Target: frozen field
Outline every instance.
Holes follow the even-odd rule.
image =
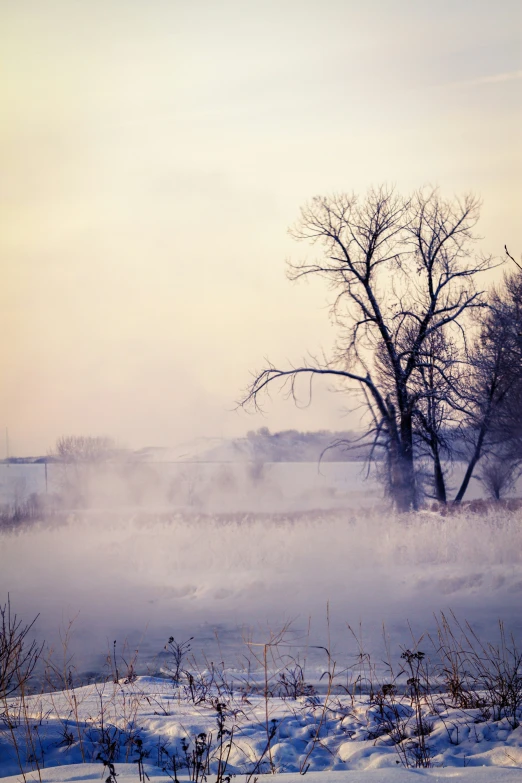
[[[520,780],[520,769],[502,769],[490,767],[482,769],[474,768],[454,770],[455,769],[417,770],[395,769],[369,770],[361,773],[347,771],[315,774],[307,773],[308,783],[423,783],[445,783],[448,779],[473,783],[513,783]],[[66,769],[62,767],[42,770],[39,776],[36,772],[27,776],[27,781],[46,783],[72,783],[72,781],[100,781],[100,766],[93,764],[82,764]],[[136,764],[118,764],[118,783],[136,783]],[[171,779],[168,773],[164,773],[146,763],[145,767],[150,783],[159,783]],[[301,774],[282,774],[281,783],[300,783],[302,778]],[[6,778],[4,783],[19,783],[20,775]],[[179,775],[180,781],[186,781],[186,777]]]
[[[164,679],[138,678],[133,683],[106,683],[25,699],[21,721],[13,732],[15,740],[0,732],[0,757],[4,774],[15,775],[19,767],[13,745],[25,756],[30,748],[34,759],[42,768],[42,781],[101,780],[112,771],[116,779],[137,781],[142,778],[136,762],[141,758],[151,779],[211,780],[227,781],[233,775],[246,782],[271,773],[284,774],[283,783],[294,783],[298,778],[285,777],[287,773],[304,774],[321,783],[388,783],[419,780],[419,775],[433,781],[460,779],[475,783],[519,781],[522,773],[522,747],[521,726],[514,729],[509,719],[487,720],[480,709],[460,709],[450,706],[443,695],[422,701],[419,721],[411,699],[398,697],[383,706],[365,697],[277,698],[260,696],[247,691],[216,691],[213,701],[195,703],[187,699],[183,688]],[[420,719],[427,732],[422,738],[422,752],[427,765],[418,764]],[[28,739],[23,732],[24,716],[30,716],[31,732]],[[14,716],[14,703],[7,706]]]

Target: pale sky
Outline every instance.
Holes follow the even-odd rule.
[[[482,250],[500,255],[505,242],[517,258],[522,252],[522,146],[520,142],[522,81],[522,5],[519,0],[296,0],[0,0],[1,285],[0,290],[1,347],[0,426],[8,426],[12,454],[45,453],[62,434],[109,435],[126,446],[171,445],[202,435],[234,436],[258,427],[316,429],[355,426],[357,418],[342,416],[344,398],[323,388],[310,408],[301,411],[273,396],[264,418],[232,411],[253,370],[261,368],[265,356],[277,363],[298,362],[307,351],[329,350],[335,337],[327,312],[328,292],[321,283],[295,285],[285,279],[285,258],[304,252],[285,233],[308,198],[334,191],[365,192],[370,185],[393,182],[405,193],[425,184],[438,184],[447,197],[471,190],[482,197]]]

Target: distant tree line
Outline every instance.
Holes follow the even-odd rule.
[[[290,233],[297,240],[319,248],[318,258],[289,264],[289,278],[295,280],[311,275],[326,279],[333,293],[332,315],[339,328],[338,346],[329,360],[312,358],[299,365],[281,368],[271,364],[255,374],[240,404],[259,408],[266,388],[278,382],[296,401],[299,378],[308,378],[310,395],[313,380],[321,375],[334,380],[364,411],[365,435],[359,442],[369,447],[368,458],[380,460],[382,481],[399,511],[417,509],[424,495],[448,503],[447,460],[467,460],[467,470],[452,502],[461,503],[473,475],[481,479],[490,493],[498,497],[514,481],[522,461],[522,269],[510,255],[517,268],[504,274],[503,282],[491,291],[479,285],[485,273],[500,265],[501,260],[475,252],[475,229],[479,216],[479,201],[472,196],[445,201],[436,189],[418,191],[407,198],[385,187],[371,190],[363,199],[347,194],[316,198],[302,208],[300,219]]]
[[[98,463],[113,459],[121,454],[121,450],[117,448],[115,442],[110,438],[106,436],[96,436],[69,435],[59,437],[54,448],[49,455],[58,461],[66,463]]]
[[[296,430],[287,430],[271,433],[267,426],[247,433],[246,441],[238,440],[233,443],[242,455],[254,461],[273,462],[315,462],[319,458],[324,461],[361,461],[369,457],[370,447],[366,444],[355,444],[352,448],[345,446],[356,440],[357,434],[349,431],[335,432],[324,430],[309,432],[303,432]]]

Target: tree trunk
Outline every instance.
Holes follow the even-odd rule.
[[[486,419],[482,425],[473,454],[470,460],[462,482],[458,492],[453,502],[457,505],[461,503],[470,481],[475,467],[481,456],[483,443],[488,427],[488,422]]]
[[[413,438],[412,421],[410,415],[405,415],[401,417],[400,437],[398,431],[390,446],[390,491],[397,510],[402,513],[417,509],[417,499],[413,455]]]
[[[436,500],[443,504],[446,504],[447,498],[444,475],[440,459],[440,455],[437,443],[435,443],[433,448],[434,468],[434,479]]]
[[[397,509],[400,513],[405,513],[418,508],[413,465],[413,460],[406,458],[402,455],[399,460],[398,469],[398,475],[399,479],[396,487],[395,498]]]

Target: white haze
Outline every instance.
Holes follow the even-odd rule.
[[[27,621],[39,612],[36,634],[54,648],[59,642],[58,630],[74,618],[72,651],[77,654],[79,668],[99,668],[114,638],[140,649],[142,667],[150,663],[172,633],[179,640],[194,636],[193,651],[212,648],[216,631],[227,661],[240,654],[241,637],[251,631],[261,641],[288,620],[292,620],[297,644],[303,644],[311,617],[311,644],[326,644],[326,607],[329,602],[333,651],[340,658],[357,650],[346,623],[356,628],[360,625],[368,648],[380,651],[382,623],[395,650],[412,643],[408,622],[415,635],[434,628],[433,613],[452,610],[462,619],[468,619],[485,638],[493,638],[498,618],[517,631],[521,629],[519,608],[522,595],[522,533],[518,514],[500,510],[483,517],[469,512],[447,517],[425,511],[398,518],[383,506],[372,510],[326,509],[310,511],[261,512],[253,504],[251,512],[211,514],[197,511],[95,510],[70,515],[68,520],[34,524],[18,533],[3,533],[0,540],[0,596],[9,592],[13,606]],[[366,485],[368,493],[378,497],[374,486]]]

